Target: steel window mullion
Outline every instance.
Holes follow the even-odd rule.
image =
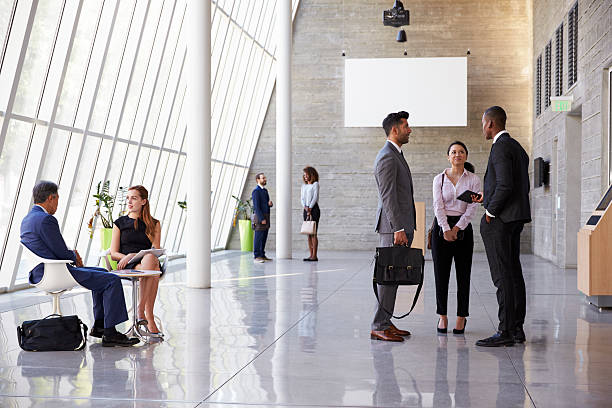
[[[243,30],[237,49],[238,49],[237,53],[241,53],[239,61],[234,61],[230,73],[230,85],[232,80],[234,69],[242,61],[244,46],[247,40],[244,39],[244,32]],[[229,92],[229,88],[225,93],[221,107],[220,122],[223,115],[227,99]],[[215,150],[215,146],[217,142],[221,142],[218,137],[214,137],[214,141],[212,149],[213,153]],[[254,47],[252,45],[247,60],[250,61],[251,54]],[[217,136],[221,130],[221,126],[217,126]],[[227,152],[229,143],[228,143],[225,150],[224,159]],[[242,82],[242,87],[244,87],[245,79]],[[232,91],[234,88],[236,84],[232,84]],[[232,123],[232,129],[233,127],[233,121]],[[242,47],[242,52],[240,51]],[[251,15],[252,18],[252,12]],[[250,18],[249,21],[250,24]]]
[[[104,132],[106,132],[115,96],[121,73],[121,69],[125,55],[129,40],[129,36],[136,11],[138,2],[139,1],[135,0],[128,27],[127,33],[121,54],[110,100],[105,117],[103,128]],[[105,181],[110,164],[112,162],[115,144],[117,135],[115,133],[113,140],[106,167],[103,181]],[[91,185],[99,159],[101,148],[103,144],[103,140],[101,140],[96,158],[93,165],[92,179],[90,183],[90,188],[88,191],[89,194],[91,190]],[[85,254],[85,260],[88,257],[93,237],[90,236]],[[109,34],[107,48],[108,48],[113,37],[114,19]],[[96,229],[98,217],[94,217],[92,228]],[[98,80],[98,86],[104,72],[101,68]],[[91,114],[92,116],[96,104],[94,99],[91,108]],[[120,1],[117,1],[115,14],[117,14]],[[89,129],[89,124],[85,127]],[[84,217],[86,206],[85,208],[83,214]],[[95,96],[97,98],[97,91]],[[80,221],[83,222],[84,218]]]
[[[165,221],[168,208],[168,206],[173,204],[177,197],[180,189],[180,178],[176,190],[176,194],[174,195],[174,199],[172,199],[170,194],[162,217],[162,221]],[[177,157],[177,161],[175,167],[172,179],[170,186],[174,186],[174,184],[177,180],[176,179],[180,162],[181,155],[179,154]],[[180,152],[182,152],[184,144],[187,129],[186,125],[184,130],[183,137],[180,148]],[[170,218],[167,223],[168,227],[170,226],[172,219],[174,211],[174,206],[170,214]],[[165,235],[163,247],[165,248],[165,244],[168,238],[168,234]],[[182,172],[181,177],[182,179]]]
[[[134,161],[134,166],[133,166],[129,184],[132,184],[137,165],[138,165],[138,159],[140,154],[142,142],[146,131],[146,125],[148,121],[152,106],[153,101],[159,78],[161,70],[161,63],[158,67],[152,90],[151,97],[149,102],[139,143]],[[176,1],[173,6],[164,42],[160,59],[161,62],[164,59],[170,31],[172,27],[172,23],[174,18],[174,14],[176,9]],[[163,12],[163,8],[160,13],[160,19]],[[153,44],[152,51],[154,47]],[[144,82],[143,85],[144,88]]]
[[[170,146],[172,146],[176,137],[178,126],[179,128],[179,121],[183,112],[183,108],[186,97],[186,87],[182,87],[182,91],[183,90],[178,112],[177,115],[177,119],[176,126],[172,134],[172,139],[170,142]],[[160,179],[163,181],[165,178],[168,167],[168,162],[166,162],[163,173]],[[165,143],[165,136],[163,141],[160,147],[160,158],[163,151],[163,146]],[[153,179],[152,186],[154,185],[157,178],[157,167]],[[155,212],[159,204],[159,197],[158,197],[155,204]],[[180,80],[177,86],[177,91],[180,84]],[[168,120],[168,125],[169,127],[170,120]],[[181,145],[181,151],[182,149],[182,143]],[[157,165],[159,167],[159,161]],[[166,133],[168,130],[166,128]],[[173,104],[174,107],[174,101]]]
[[[34,136],[36,129],[36,123],[34,123],[31,128],[30,134],[20,175],[10,216],[5,239],[2,249],[2,253],[0,257],[0,265],[2,264],[8,243],[8,240],[13,223],[16,209],[23,181]],[[63,0],[59,17],[57,23],[52,47],[48,59],[45,75],[43,82],[34,116],[36,118],[38,118],[48,78],[59,33],[65,10],[66,0]],[[9,285],[9,290],[13,288],[15,281],[21,255],[21,247],[19,246]],[[43,155],[47,146],[46,143],[43,148]],[[33,200],[31,198],[30,206]]]
[[[5,119],[0,130],[0,155],[1,157],[6,137],[6,135],[16,96],[16,92],[19,84],[23,68],[25,58],[33,26],[34,19],[39,1],[37,0],[33,0],[28,18],[26,30],[25,30],[21,48],[16,67],[16,72],[12,83],[6,110],[6,115],[9,120]]]
[[[250,66],[251,58],[252,60],[253,51],[256,47],[255,48],[256,43],[252,43],[249,52],[247,59],[247,66]],[[246,81],[247,80],[243,80],[240,89],[238,96],[238,107],[240,107],[240,101],[242,100],[242,96]],[[229,133],[232,134],[234,130],[234,128],[236,121],[232,121]],[[224,155],[223,160],[226,160],[228,150],[227,147]],[[226,98],[224,98],[223,106],[224,108],[227,96],[226,92]],[[233,68],[238,64],[234,64],[232,68],[232,76],[233,74]],[[258,18],[258,26],[260,22]],[[260,13],[260,16],[264,13]],[[235,109],[238,111],[240,109]],[[228,143],[229,148],[230,143]],[[250,25],[250,20],[249,23]],[[262,58],[263,60],[263,55]],[[230,79],[231,81],[231,76]]]
[[[186,48],[185,50],[177,82],[177,83],[171,104],[169,115],[166,124],[162,141],[159,147],[160,155],[161,160],[162,147],[166,144],[165,143],[167,136],[170,123],[170,119],[171,119],[179,89],[180,82],[181,80],[187,53]],[[153,191],[160,163],[160,160],[157,161],[152,182],[149,190]],[[154,150],[150,149],[149,151]]]
[[[115,5],[115,9],[113,15],[100,66],[89,111],[84,133],[83,134],[83,141],[77,160],[79,164],[81,161],[88,134],[88,130],[90,126],[102,76],[105,66],[109,48],[119,7],[119,1]],[[88,198],[90,194],[94,176],[95,176],[95,166],[91,174],[89,185],[82,208],[80,221],[79,225],[82,225],[87,207]],[[95,160],[96,164],[97,163],[103,142],[101,138]],[[74,248],[77,248],[78,241],[81,233],[81,228],[79,228],[74,243]],[[76,178],[73,181],[73,188],[71,188],[70,195],[72,195]],[[84,258],[87,259],[87,253]]]
[[[27,117],[19,114],[12,113],[10,116],[11,119],[16,119],[20,121],[34,124],[39,125],[46,126],[50,123],[49,122],[36,118]]]
[[[219,124],[216,133],[213,138],[214,142],[212,148],[213,153],[217,144],[222,143],[221,137],[218,136],[222,134],[225,126],[223,119],[227,119],[227,113],[225,110],[226,102],[231,89],[232,91],[236,85],[232,80],[233,78],[234,70],[242,61],[243,53],[241,52],[243,48],[242,35],[238,42],[234,61],[229,72],[228,86],[224,90],[222,101],[217,109],[220,110],[219,119]],[[227,69],[225,69],[223,74],[227,74]],[[229,145],[227,142],[226,147],[226,152]],[[219,105],[218,101],[215,101],[217,105]],[[217,97],[220,96],[218,92]],[[221,81],[219,85],[221,87]]]
[[[242,32],[256,44],[260,46],[263,50],[271,56],[273,55],[268,51],[267,50],[265,46],[258,42],[254,36],[248,33],[244,27],[236,22],[231,16],[231,14],[233,14],[234,5],[233,5],[229,15],[222,7],[219,6],[219,10],[228,18],[230,22],[234,23],[236,26],[240,28]],[[212,1],[215,3],[217,2]],[[273,24],[269,25],[272,26]]]
[[[2,70],[4,61],[7,48],[8,48],[8,44],[14,20],[18,2],[18,0],[13,0],[13,4],[6,33],[2,48],[0,54],[0,73]]]
[[[254,105],[253,101],[256,93],[257,93],[257,85],[253,89],[248,105],[248,108],[245,120],[243,121],[243,125],[241,133],[244,134],[248,121],[248,119],[251,115],[252,109]],[[255,84],[259,83],[260,79],[261,71],[263,64],[265,60],[265,56],[262,55],[261,59],[260,59],[257,71],[255,78]],[[272,56],[272,60],[268,72],[267,78],[269,78],[271,70],[274,65],[274,56]],[[268,28],[267,36],[269,36],[272,30],[272,24]],[[276,2],[274,6],[276,8]],[[269,100],[268,103],[269,106]],[[250,162],[249,165],[250,168]]]
[[[145,69],[145,77],[142,84],[138,98],[135,114],[134,113],[135,118],[131,125],[129,134],[130,136],[130,144],[134,144],[140,146],[142,141],[131,143],[132,135],[135,125],[142,98],[146,84],[146,79],[149,69],[151,62],[151,58],[153,54],[158,33],[163,14],[163,12],[166,2],[164,0],[157,22],[153,38],[153,41]],[[121,166],[119,174],[119,180],[120,180],[124,170],[128,152],[129,149],[126,150],[121,161]],[[130,95],[126,94],[126,101],[129,96]],[[137,62],[138,56],[136,56],[135,61]],[[131,176],[133,178],[133,172]]]
[[[161,95],[160,111],[155,120],[155,124],[153,127],[153,132],[152,143],[155,139],[155,134],[157,133],[157,129],[167,92],[170,78],[172,74],[172,70],[179,46],[184,19],[186,13],[187,5],[185,6],[177,35],[177,38],[168,70],[168,76],[165,82],[163,91]],[[145,171],[147,169],[152,149],[149,149],[144,166]],[[181,74],[183,68],[187,51],[187,47],[185,47],[185,51],[181,68]],[[155,96],[153,93],[151,101],[152,106]],[[144,130],[146,133],[146,122],[145,124]],[[174,107],[174,99],[171,106]],[[177,91],[178,89],[179,83],[177,83]],[[152,191],[152,187],[150,187],[149,191]],[[167,34],[170,35],[170,29]],[[161,62],[160,64],[160,72],[161,70]],[[180,74],[179,76],[179,82],[180,80]]]
[[[104,175],[104,181],[108,178],[110,171],[112,159],[116,148],[117,141],[122,141],[119,137],[120,126],[121,126],[129,94],[132,84],[133,77],[140,50],[141,44],[147,22],[151,3],[147,1],[142,25],[137,43],[133,61],[128,79],[126,92],[123,101],[113,139],[110,156]],[[118,183],[115,191],[115,195],[118,190]],[[138,0],[135,3],[135,6],[138,2]],[[129,37],[129,30],[128,32],[128,39]]]
[[[7,105],[7,112],[0,131],[0,158],[2,153],[5,141],[11,114],[16,96],[16,92],[20,80],[24,62],[33,26],[35,16],[38,4],[38,0],[34,0],[30,9],[26,30],[25,30],[15,75],[13,81]],[[10,228],[18,194],[16,192],[11,214],[1,250],[0,259],[0,268],[1,268],[6,249],[6,245],[10,232]],[[21,180],[17,186],[17,192],[20,190]],[[23,162],[23,167],[27,162],[27,155]]]
[[[64,61],[62,72],[61,72],[57,90],[45,139],[43,150],[43,158],[46,158],[46,154],[48,150],[49,141],[54,128],[54,124],[58,108],[62,90],[66,75],[70,57],[73,47],[79,20],[83,4],[83,0],[79,0],[71,33]],[[37,171],[36,180],[40,179],[45,160],[41,160]],[[60,169],[60,175],[63,168],[63,163]]]
[[[212,84],[211,89],[213,93],[214,91],[219,71],[222,61],[224,55],[224,51],[226,51],[225,45],[226,43],[228,33],[230,29],[231,23],[231,19],[228,15],[228,23],[226,31],[225,29],[225,34],[221,46],[221,50],[219,54],[219,64],[218,64],[214,74],[212,77]],[[221,10],[227,17],[227,15],[221,7],[218,8]],[[235,5],[235,1],[232,5],[232,12]]]
[[[228,132],[230,136],[229,136],[225,151],[223,157],[223,161],[226,161],[227,159],[229,148],[232,145],[231,140],[231,135],[233,134],[234,126],[237,121],[233,120],[231,123],[230,131]],[[222,214],[224,214],[227,210],[228,205],[230,205],[230,201],[227,197],[223,206],[222,204]],[[242,91],[244,88],[246,80],[242,82],[241,87],[238,96],[238,107],[240,106],[240,102],[242,94]],[[251,57],[254,46],[254,44],[252,44],[249,54],[246,61],[250,62]],[[233,68],[238,64],[234,64],[232,68],[232,72],[230,78],[230,82],[233,75]],[[226,94],[226,98],[224,98],[223,106],[225,107],[228,91]],[[217,244],[221,236],[217,236],[216,242]],[[232,181],[235,174],[233,169],[232,174]],[[216,203],[216,207],[220,204],[218,199]],[[236,88],[232,88],[232,95],[233,97],[233,92]],[[221,229],[219,229],[219,234],[221,233]],[[237,167],[231,166],[235,169]],[[237,108],[236,111],[240,111]],[[218,128],[219,133],[220,128]]]
[[[129,42],[129,36],[136,12],[138,1],[134,0],[134,5],[128,26],[128,28],[118,67],[108,108],[103,128],[106,134],[109,119],[116,93],[122,66],[124,61],[125,55],[126,50]],[[109,163],[112,158],[112,155],[109,159]],[[112,38],[112,32],[110,36]]]
[[[93,54],[94,47],[98,36],[98,32],[104,8],[105,1],[104,0],[100,8],[92,41],[87,61],[87,66],[83,75],[81,83],[81,88],[79,94],[77,103],[75,107],[72,122],[72,127],[76,126],[76,120],[87,78],[87,75]],[[75,168],[67,199],[67,210],[69,209],[69,204],[71,200],[79,170],[80,160],[86,141],[85,129],[78,132],[83,134],[83,138],[80,150],[78,155],[79,159]],[[61,229],[63,232],[66,223],[68,210],[63,214],[61,225]],[[66,159],[67,159],[68,149],[66,149],[63,160],[62,167],[62,178],[63,176],[63,169]],[[69,138],[72,139],[72,131]],[[56,127],[61,128],[61,127],[56,125]]]

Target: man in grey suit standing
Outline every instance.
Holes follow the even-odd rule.
[[[413,196],[413,184],[410,170],[401,150],[401,146],[408,143],[411,131],[407,120],[409,116],[408,112],[401,111],[396,113],[391,113],[384,119],[382,125],[387,137],[387,141],[376,157],[375,164],[375,176],[378,189],[378,204],[376,226],[376,231],[379,235],[380,246],[411,245],[416,227],[416,214]],[[397,290],[397,285],[378,285],[379,304],[371,327],[371,339],[402,342],[404,336],[409,336],[410,332],[398,329],[391,321],[392,314],[394,309]]]

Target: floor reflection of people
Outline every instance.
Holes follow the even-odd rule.
[[[507,369],[508,356],[504,354],[496,354],[499,366],[498,373],[498,392],[496,400],[496,408],[515,407],[524,407],[526,396],[526,390],[522,383],[510,382],[504,379],[504,366]],[[525,378],[525,372],[523,356],[526,347],[520,345],[514,347],[511,356],[514,369],[523,382]]]
[[[134,361],[135,363],[135,398],[141,399],[158,400],[166,400],[166,393],[159,381],[158,374],[159,374],[154,365],[155,349],[159,346],[161,341],[157,340],[158,341],[139,348],[139,353],[136,353]]]
[[[526,390],[523,384],[525,380],[525,372],[523,356],[525,350],[524,346],[515,346],[510,353],[504,350],[489,348],[476,348],[477,352],[489,354],[498,360],[498,375],[497,384],[498,388],[495,405],[496,408],[517,407],[524,407],[526,399]],[[508,380],[515,375],[519,375],[513,380]],[[494,406],[491,402],[488,406]]]
[[[371,355],[372,353],[376,381],[375,386],[375,390],[372,397],[372,402],[374,406],[399,406],[402,402],[402,395],[397,381],[392,350],[394,346],[398,345],[397,343],[387,342],[371,342]]]
[[[138,349],[129,349],[125,348],[117,349],[104,347],[99,343],[89,345],[89,351],[93,359],[91,393],[91,397],[106,397],[113,396],[127,398],[134,398],[134,388],[128,369],[118,368],[116,363],[125,358],[129,359]]]
[[[452,401],[449,390],[447,371],[448,359],[448,354],[447,345],[448,339],[446,335],[438,335],[438,341],[439,343],[436,352],[435,385],[433,399],[433,406],[438,407],[448,407],[452,406]]]
[[[433,398],[433,406],[438,407],[449,407],[453,406],[448,383],[448,348],[447,350],[448,338],[446,335],[439,335],[438,338],[439,345],[436,351],[436,357],[435,386]],[[452,339],[457,343],[457,358],[454,403],[454,407],[470,407],[471,404],[469,392],[469,377],[470,373],[469,364],[469,350],[464,336],[453,336]]]
[[[455,393],[455,407],[471,407],[471,401],[469,391],[470,359],[470,349],[467,345],[465,337],[463,336],[458,337],[454,336],[457,342],[457,359]]]
[[[307,285],[300,289],[300,298],[302,306],[300,314],[300,319],[298,323],[298,333],[301,351],[313,353],[316,348],[316,332],[317,318],[318,296],[318,273],[315,272],[316,266],[311,264],[310,272],[306,274]]]

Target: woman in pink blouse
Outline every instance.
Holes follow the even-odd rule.
[[[454,258],[455,264],[457,287],[457,319],[453,334],[463,334],[469,313],[470,277],[474,242],[471,221],[478,204],[474,203],[469,204],[456,198],[466,191],[479,192],[481,188],[480,179],[475,175],[473,166],[467,162],[468,150],[464,143],[456,141],[449,146],[447,154],[451,167],[436,176],[433,181],[433,203],[436,220],[432,233],[432,254],[436,287],[437,312],[440,316],[437,326],[437,333],[446,333],[448,325],[447,310],[448,287],[451,267]]]

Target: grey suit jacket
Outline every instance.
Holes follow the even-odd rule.
[[[403,229],[408,234],[413,234],[416,227],[416,214],[413,196],[413,186],[411,173],[407,162],[391,142],[387,141],[376,157],[375,164],[375,174],[378,190],[378,205],[376,223],[376,233],[392,233]]]

